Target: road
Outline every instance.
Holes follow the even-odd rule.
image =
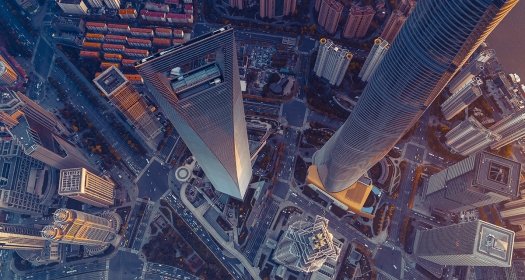
[[[171,266],[161,264],[153,263],[146,263],[144,270],[145,274],[143,279],[152,280],[164,280],[169,279],[192,280],[199,280],[200,278],[189,273],[181,269]]]
[[[109,265],[109,260],[94,258],[89,260],[83,260],[72,265],[70,264],[62,264],[51,267],[43,267],[39,270],[31,270],[31,272],[27,274],[17,274],[18,279],[25,279],[29,280],[42,279],[74,279],[78,277],[84,279],[108,279]]]
[[[263,216],[258,219],[256,224],[254,228],[248,237],[247,236],[248,241],[243,251],[246,256],[248,260],[254,263],[256,256],[260,248],[263,244],[266,237],[266,233],[273,223],[279,209],[279,203],[270,198],[265,201],[264,210],[258,213],[264,213]]]
[[[131,253],[122,251],[119,251],[116,256],[111,259],[109,265],[109,278],[113,280],[118,280],[137,279],[141,276],[143,267],[143,263],[136,254]]]
[[[72,104],[76,105],[77,109],[86,114],[94,126],[118,152],[121,156],[124,162],[137,174],[146,166],[147,162],[145,157],[138,155],[129,147],[127,143],[115,130],[101,114],[101,110],[106,108],[97,108],[84,96],[83,96],[75,83],[63,70],[58,67],[52,67],[50,75],[68,88],[70,92],[69,97]],[[69,69],[74,72],[79,70],[75,66],[70,63],[63,53],[59,52],[56,52],[57,57],[63,58],[69,65]],[[96,91],[89,81],[79,72],[76,74],[86,83],[87,87],[94,91]]]
[[[294,170],[296,154],[296,150],[298,146],[299,137],[299,133],[296,129],[290,128],[286,128],[284,135],[284,153],[281,159],[280,171],[278,173],[278,179],[287,182],[292,178],[293,170]]]
[[[202,224],[204,218],[201,216],[196,216],[186,208],[187,205],[191,205],[188,201],[184,203],[172,193],[171,193],[164,197],[165,199],[182,219],[190,226],[199,238],[210,250],[215,256],[226,268],[235,279],[249,279],[249,275],[254,279],[259,279],[258,273],[253,268],[246,258],[241,253],[235,249],[231,250],[231,246],[227,245],[223,239],[218,236],[214,239],[209,232],[205,230]],[[236,257],[237,260],[229,258],[224,254],[222,248],[215,242],[220,242],[222,247],[229,251],[229,253]],[[249,273],[247,276],[245,271],[242,271],[236,266],[240,261],[244,267]],[[181,189],[181,193],[185,192],[185,184]]]

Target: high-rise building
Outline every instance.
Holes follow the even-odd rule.
[[[320,8],[318,18],[318,24],[324,28],[328,33],[332,34],[336,32],[339,22],[344,6],[344,5],[336,0],[321,0]]]
[[[446,120],[450,120],[451,119],[466,108],[479,97],[483,94],[480,86],[484,83],[479,77],[474,77],[471,82],[451,96],[441,104],[441,110]]]
[[[375,9],[371,6],[366,6],[362,7],[357,5],[353,5],[350,9],[348,19],[343,32],[343,36],[346,38],[361,38],[366,35],[375,14]]]
[[[60,171],[60,178],[58,191],[59,195],[65,196],[98,207],[108,207],[114,204],[114,193],[115,185],[111,181],[98,176],[88,171],[84,168],[74,168],[70,169],[64,169]]]
[[[471,116],[452,129],[445,135],[446,139],[446,144],[456,153],[466,156],[486,148],[496,141],[500,141],[501,136],[492,132],[484,127],[481,123]]]
[[[118,0],[104,0],[105,5],[109,8],[112,9],[119,9],[120,7],[120,2],[122,1]]]
[[[18,107],[12,107],[18,110],[22,111],[27,118],[33,120],[38,120],[38,125],[45,127],[48,130],[55,134],[66,136],[68,136],[71,134],[65,126],[54,114],[49,111],[45,109],[37,103],[25,95],[19,92],[12,92],[16,98],[22,102]],[[7,112],[9,111],[0,109],[2,111]]]
[[[87,3],[88,1],[90,7],[95,8],[99,8],[103,7],[103,0],[87,0]]]
[[[83,0],[57,0],[57,3],[64,13],[69,14],[83,15],[87,15],[88,13],[88,9],[86,5]]]
[[[252,174],[246,124],[242,99],[233,28],[227,26],[215,31],[198,37],[149,57],[141,60],[136,67],[164,113],[171,122],[195,158],[214,187],[221,192],[237,198],[242,198],[246,191]]]
[[[407,17],[404,13],[399,10],[394,10],[388,19],[384,26],[383,30],[381,34],[381,37],[389,42],[393,42],[397,35],[400,31],[404,24],[407,19]]]
[[[0,56],[0,85],[5,85],[10,86],[14,84],[17,80],[18,79],[18,75],[11,66],[5,58],[1,55]]]
[[[60,262],[62,258],[62,251],[61,244],[53,242],[48,241],[41,236],[41,232],[37,230],[38,237],[45,241],[45,245],[43,249],[29,250],[21,250],[17,249],[15,253],[23,259],[31,263],[32,265],[37,266]]]
[[[375,164],[389,152],[398,141],[418,120],[423,113],[452,77],[517,2],[517,0],[500,1],[472,0],[464,2],[429,0],[420,2],[401,30],[392,46],[378,67],[362,94],[350,117],[326,144],[313,157],[313,169],[327,190],[331,192],[341,191],[353,184]],[[469,13],[469,17],[461,16],[465,11]]]
[[[512,252],[514,240],[514,232],[510,230],[485,222],[481,220],[474,221],[451,225],[427,230],[417,231],[414,246],[414,254],[419,257],[441,265],[462,266],[487,266],[510,267],[512,260]]]
[[[244,0],[229,0],[229,3],[230,7],[240,9],[238,10],[242,10],[244,7]]]
[[[485,152],[479,152],[433,175],[429,178],[428,187],[426,191],[426,200],[432,208],[455,213],[497,203],[518,197],[521,164],[517,162]]]
[[[33,14],[34,13],[38,10],[39,6],[37,0],[16,0],[16,2],[21,8],[29,13]]]
[[[293,15],[296,11],[297,5],[296,0],[281,0],[284,2],[283,5],[283,16]],[[277,11],[276,14],[278,14]]]
[[[308,170],[308,175],[307,182],[309,187],[325,196],[332,201],[334,205],[344,210],[369,219],[374,218],[377,209],[382,195],[382,193],[377,187],[372,184],[372,180],[370,178],[363,176],[356,182],[349,187],[339,192],[331,192],[325,189],[322,184],[320,179],[317,174],[314,167],[310,166]]]
[[[402,0],[398,7],[398,11],[399,9],[404,15],[408,16],[412,13],[416,6],[416,0]]]
[[[2,166],[2,173],[0,183],[0,209],[6,211],[29,215],[41,215],[46,212],[50,203],[46,199],[51,198],[55,190],[49,180],[44,179],[49,175],[43,163],[24,154],[19,144],[11,139],[12,138],[7,132],[0,132],[0,147],[3,151],[0,157],[0,166]]]
[[[273,256],[273,260],[289,269],[301,272],[311,272],[319,270],[323,265],[327,259],[331,258],[337,260],[342,248],[334,244],[334,237],[328,230],[328,220],[320,216],[316,216],[314,222],[302,221],[297,221],[290,225],[279,241]]]
[[[329,39],[321,38],[314,69],[314,73],[319,77],[327,79],[331,85],[339,86],[343,79],[353,56],[350,51],[335,43]]]
[[[60,136],[69,133],[62,123],[50,112],[46,111],[39,105],[21,93],[16,93],[12,91],[5,91],[1,93],[0,120],[7,126],[8,130],[14,139],[18,142],[25,153],[30,156],[46,164],[58,169],[78,167],[92,168],[88,161],[79,149],[64,139]]]
[[[296,0],[260,0],[260,18],[274,18],[291,15],[295,12],[296,8]]]
[[[315,0],[315,11],[318,12],[319,12],[322,2],[322,0]]]
[[[40,234],[40,230],[32,227],[13,224],[0,223],[0,249],[5,250],[39,250],[43,249],[46,245],[46,241]]]
[[[516,234],[515,237],[514,250],[522,252],[525,250],[525,198],[523,198],[525,194],[525,190],[522,190],[521,193],[522,198],[512,201],[506,203],[500,208],[499,214],[505,224],[512,227]]]
[[[483,72],[485,63],[491,58],[495,56],[495,51],[491,49],[488,49],[481,52],[473,59],[462,69],[455,75],[448,85],[450,93],[454,94],[472,82],[475,77]]]
[[[502,219],[508,223],[515,225],[525,225],[525,198],[520,198],[522,199],[512,201],[505,203],[499,213]]]
[[[491,149],[498,149],[515,141],[525,136],[525,109],[521,109],[511,114],[492,125],[489,129],[494,133],[499,134],[502,138],[498,141],[491,145]]]
[[[119,224],[119,221],[114,221],[107,218],[88,214],[80,211],[68,209],[58,209],[53,215],[55,224],[46,226],[42,230],[42,236],[48,240],[61,243],[85,245],[105,245],[112,242],[117,236],[118,228],[115,228],[115,224]]]
[[[153,140],[162,133],[162,127],[149,110],[147,105],[139,93],[128,80],[122,72],[116,67],[112,66],[103,72],[93,80],[95,84],[117,108],[129,121],[136,128],[139,135],[155,149],[157,143]]]
[[[358,75],[361,79],[363,81],[367,82],[375,71],[387,52],[391,45],[387,41],[382,38],[378,38],[374,40],[374,45],[371,50],[364,63]]]

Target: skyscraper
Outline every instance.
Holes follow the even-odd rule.
[[[44,179],[49,176],[43,163],[24,154],[19,144],[6,132],[0,132],[0,146],[2,153],[0,156],[0,166],[2,166],[2,173],[0,183],[0,209],[6,211],[29,215],[41,215],[46,212],[50,204],[48,200],[53,194],[55,189],[50,181]]]
[[[74,146],[59,135],[69,133],[60,121],[51,113],[45,110],[37,104],[22,94],[11,91],[1,92],[0,119],[7,127],[11,135],[20,145],[24,153],[57,169],[77,167],[81,167],[92,168],[86,158],[78,148]]]
[[[449,120],[469,106],[473,102],[479,98],[483,93],[480,87],[484,82],[478,77],[474,77],[471,82],[451,96],[441,104],[441,109],[444,116],[446,120]]]
[[[348,19],[343,32],[343,36],[346,38],[361,38],[366,35],[373,18],[375,14],[375,10],[370,6],[366,6],[362,7],[357,5],[353,5],[350,9]]]
[[[58,7],[59,6],[62,10],[65,14],[66,14],[87,15],[88,11],[88,9],[86,5],[83,0],[57,0]]]
[[[260,6],[260,18],[274,18],[291,15],[295,12],[296,8],[296,0],[259,0]]]
[[[46,240],[40,235],[40,231],[38,229],[31,227],[13,224],[0,223],[0,249],[5,250],[39,250],[43,249],[46,245]]]
[[[229,25],[216,31],[200,36],[180,45],[170,48],[152,56],[141,60],[136,67],[167,117],[172,123],[214,187],[219,191],[237,198],[243,198],[252,175],[245,117],[242,99],[234,36],[234,31]]]
[[[38,10],[39,6],[37,0],[16,0],[16,3],[23,9],[29,13],[33,14],[34,13]]]
[[[341,250],[340,243],[334,244],[334,237],[328,230],[328,220],[320,216],[316,216],[314,222],[301,221],[297,221],[290,225],[288,229],[283,234],[277,245],[273,258],[274,261],[285,266],[290,269],[301,272],[311,272],[319,270],[323,265],[327,259],[331,258],[337,260]]]
[[[160,124],[150,112],[147,105],[139,93],[133,86],[119,69],[113,66],[103,72],[93,80],[94,83],[129,121],[136,128],[139,135],[155,150],[158,144],[153,140],[162,133],[162,127]]]
[[[390,151],[397,141],[417,122],[419,118],[452,77],[517,2],[517,0],[491,0],[445,1],[430,0],[419,2],[414,11],[407,21],[368,84],[349,118],[327,143],[314,155],[312,171],[316,171],[326,189],[331,192],[340,191],[350,186]],[[468,11],[469,17],[463,16]]]
[[[229,0],[229,3],[230,7],[235,8],[242,10],[244,7],[244,1],[242,0]]]
[[[514,225],[525,225],[525,198],[521,198],[521,199],[505,203],[499,213],[502,219],[507,222]]]
[[[315,11],[318,12],[319,12],[322,2],[322,0],[315,0]]]
[[[383,30],[381,34],[381,37],[389,42],[393,42],[399,32],[403,26],[407,18],[404,13],[399,10],[394,10],[388,19],[384,26]]]
[[[451,93],[454,94],[472,82],[475,77],[483,72],[485,63],[491,58],[495,56],[495,51],[491,49],[488,49],[481,52],[453,77],[448,86]]]
[[[90,7],[95,8],[99,8],[103,7],[103,0],[87,0],[87,3],[88,1]]]
[[[119,9],[120,7],[120,2],[122,1],[118,0],[104,0],[105,5],[109,8],[112,9]]]
[[[428,183],[428,187],[426,191],[426,200],[432,208],[455,213],[501,202],[507,200],[517,198],[519,193],[519,185],[521,164],[517,162],[485,152],[479,152],[431,176]]]
[[[385,55],[390,47],[390,44],[385,40],[381,38],[374,39],[374,45],[371,50],[364,63],[358,75],[362,81],[368,81],[377,68],[379,64],[383,59]]]
[[[496,141],[500,141],[501,136],[487,129],[473,117],[471,116],[452,129],[445,135],[446,139],[446,144],[455,152],[465,156],[472,154],[486,148]]]
[[[494,133],[499,134],[502,138],[498,141],[491,145],[491,149],[498,149],[515,141],[525,136],[525,108],[515,112],[500,120],[490,127],[490,130]]]
[[[320,8],[318,18],[318,24],[324,28],[328,33],[332,34],[336,32],[339,22],[344,6],[344,5],[336,0],[321,0]]]
[[[398,7],[398,11],[399,10],[404,14],[407,16],[410,15],[415,8],[416,6],[416,0],[402,0]]]
[[[61,243],[85,245],[106,245],[114,240],[117,236],[118,228],[115,226],[120,224],[120,221],[115,221],[107,218],[89,214],[75,210],[67,209],[58,209],[54,214],[54,224],[46,226],[42,230],[42,236],[48,240]]]
[[[114,204],[114,192],[115,186],[113,182],[98,176],[88,171],[84,168],[74,168],[70,169],[64,169],[60,171],[60,178],[58,191],[59,195],[65,196],[98,207],[108,207]]]
[[[314,73],[319,77],[327,79],[331,85],[339,86],[347,70],[353,56],[351,52],[339,45],[337,45],[329,39],[321,38],[320,44],[314,68]]]
[[[414,254],[419,257],[441,265],[464,266],[487,266],[510,267],[512,260],[512,252],[514,240],[514,232],[510,230],[485,222],[481,220],[474,221],[446,226],[428,230],[417,231],[414,246]]]
[[[17,80],[18,79],[18,75],[17,74],[5,58],[1,55],[0,56],[0,85],[4,85],[9,86],[13,85]]]

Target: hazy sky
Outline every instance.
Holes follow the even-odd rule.
[[[502,64],[506,73],[516,73],[520,76],[522,81],[525,81],[525,0],[521,0],[517,5],[491,34],[488,39],[487,42],[490,47],[495,49],[498,58]]]

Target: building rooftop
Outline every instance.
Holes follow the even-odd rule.
[[[5,73],[7,69],[4,62],[2,61],[0,61],[0,75],[4,74]]]
[[[179,99],[190,96],[211,87],[216,84],[220,83],[222,81],[221,76],[221,72],[219,68],[216,63],[212,63],[198,68],[188,73],[184,73],[180,72],[180,68],[175,68],[172,72],[171,76],[175,76],[171,83],[172,89],[177,95]]]
[[[357,182],[345,189],[339,192],[330,192],[326,190],[317,172],[317,168],[315,165],[311,165],[308,170],[308,174],[307,181],[315,186],[319,190],[333,199],[339,207],[349,210],[359,215],[370,218],[374,216],[381,194],[381,192],[374,186],[369,178],[364,177],[360,178]]]
[[[21,105],[22,105],[22,101],[17,97],[14,91],[8,90],[3,90],[5,91],[0,91],[0,111],[5,112],[9,114],[11,113]],[[2,64],[0,60],[0,69]]]
[[[156,53],[137,62],[136,65],[139,65],[147,62],[152,60],[159,59],[159,58],[168,54],[174,52],[179,49],[199,42],[205,40],[218,34],[224,32],[226,32],[233,29],[228,25],[212,32],[207,33],[203,35],[195,37],[187,41],[176,46],[171,47],[164,50],[160,52]]]
[[[513,197],[518,197],[519,191],[519,184],[521,164],[515,161],[510,160],[500,156],[485,152],[477,153],[476,168],[476,175],[472,183],[475,185],[480,186],[488,190],[508,196]]]
[[[512,253],[514,238],[514,232],[510,230],[501,227],[482,221],[480,221],[479,239],[477,245],[477,252],[490,257],[509,264],[509,267],[512,259]]]
[[[59,3],[70,4],[79,4],[84,1],[82,0],[58,0]]]
[[[82,184],[81,186],[83,172],[83,168],[74,168],[70,169],[63,169],[60,171],[59,194],[63,195],[65,193],[74,193],[82,191]]]
[[[115,91],[128,82],[126,78],[115,66],[111,66],[111,67],[107,69],[94,79],[93,81],[98,88],[107,96],[109,96]]]

